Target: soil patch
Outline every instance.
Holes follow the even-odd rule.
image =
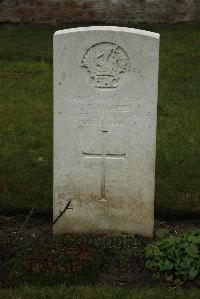
[[[35,246],[34,252],[29,247],[29,255],[25,258],[26,254],[22,254],[19,259],[18,264],[27,265],[26,271],[30,269],[35,276],[42,275],[46,272],[48,282],[48,273],[52,270],[54,272],[52,277],[60,276],[60,274],[74,275],[74,273],[82,271],[85,265],[91,267],[91,262],[94,275],[93,279],[87,282],[117,286],[142,287],[149,287],[163,285],[158,279],[153,277],[151,273],[145,268],[145,260],[142,252],[144,247],[153,240],[137,236],[135,241],[140,249],[133,255],[123,257],[126,253],[123,253],[123,243],[118,244],[112,243],[110,248],[105,246],[107,239],[102,239],[104,245],[100,246],[101,238],[97,237],[98,243],[95,236],[77,236],[70,235],[57,237],[52,239],[52,234],[50,231],[47,236],[49,246],[46,242],[44,247],[41,242]],[[22,214],[12,216],[0,215],[0,238],[7,238],[11,240],[20,237],[22,241],[27,240],[33,240],[39,234],[53,223],[45,217],[44,219],[35,217],[31,218],[23,229],[20,235],[17,235],[24,222],[26,216]],[[160,221],[156,218],[155,225],[155,229],[160,228],[166,228],[174,235],[179,235],[190,229],[196,228],[200,228],[200,220],[183,221],[179,220],[170,221]],[[81,283],[80,274],[80,276],[73,276],[73,282],[75,282],[77,277]],[[43,247],[47,248],[46,257]],[[16,279],[17,274],[16,269],[14,269]],[[61,266],[56,263],[61,262]],[[23,274],[19,272],[19,276]],[[56,273],[61,270],[61,273]],[[188,286],[191,287],[191,282]],[[88,277],[83,278],[87,280]],[[54,245],[51,245],[54,241]],[[57,258],[59,255],[59,261]],[[116,242],[121,242],[121,240]],[[67,259],[67,264],[65,264]],[[78,270],[76,271],[76,266]],[[88,276],[88,274],[83,275]]]

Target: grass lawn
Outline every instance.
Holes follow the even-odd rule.
[[[0,165],[0,208],[4,211],[14,211],[18,209],[27,209],[33,206],[40,211],[52,208],[52,125],[53,121],[52,108],[52,35],[58,28],[51,26],[10,25],[0,25],[0,32]],[[160,68],[157,143],[156,181],[156,211],[158,215],[173,215],[200,214],[200,153],[199,149],[200,141],[200,107],[199,103],[200,93],[200,69],[198,64],[200,56],[200,25],[160,25],[142,28],[161,33]]]
[[[73,287],[67,287],[64,285],[60,285],[62,286],[51,288],[47,287],[41,288],[31,287],[27,286],[21,289],[17,290],[10,290],[0,289],[0,293],[1,299],[43,299],[48,298],[61,299],[65,298],[66,299],[176,299],[200,299],[200,294],[199,290],[193,290],[187,291],[181,290],[153,289],[131,289],[120,287],[108,287],[104,286],[94,287],[85,286]]]

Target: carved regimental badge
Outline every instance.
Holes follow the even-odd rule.
[[[130,69],[130,65],[128,56],[123,49],[119,46],[115,44],[107,42],[103,42],[105,43],[100,43],[95,45],[88,49],[83,58],[81,64],[82,69],[84,73],[84,77],[91,86],[98,88],[109,89],[113,89],[119,87],[127,75]]]

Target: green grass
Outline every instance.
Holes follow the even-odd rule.
[[[12,290],[14,289],[6,290],[0,289],[0,295],[1,299],[43,299],[48,298],[61,299],[65,298],[66,299],[176,299],[200,299],[200,291],[196,289],[197,290],[186,290],[188,291],[180,290],[154,289],[131,289],[120,287],[108,287],[104,286],[94,287],[85,286],[73,287],[66,287],[65,285],[61,285],[58,287],[51,288],[47,287],[39,288],[26,286],[21,289]]]
[[[39,211],[52,208],[52,124],[53,120],[52,113],[52,35],[57,28],[50,26],[10,25],[1,25],[0,30],[0,143],[0,207],[4,210],[26,209],[35,206]],[[200,107],[199,103],[200,93],[200,69],[198,64],[200,57],[200,25],[159,25],[144,28],[161,33],[160,68],[158,118],[157,144],[156,181],[156,210],[157,214],[171,215],[200,214],[200,153],[199,149],[200,143]]]
[[[53,29],[46,28],[19,26],[1,26],[0,35],[1,44],[0,55],[1,59],[0,64],[0,73],[1,79],[0,83],[1,121],[0,127],[1,135],[1,175],[1,207],[8,208],[26,208],[32,206],[42,209],[51,207],[52,203],[52,39]]]

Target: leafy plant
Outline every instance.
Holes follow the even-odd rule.
[[[183,282],[188,280],[192,280],[200,277],[200,229],[197,229],[180,236],[172,236],[156,241],[151,244],[147,245],[145,249],[145,255],[147,259],[146,266],[149,269],[154,273],[159,275],[163,277],[171,277],[172,281],[179,281]]]

